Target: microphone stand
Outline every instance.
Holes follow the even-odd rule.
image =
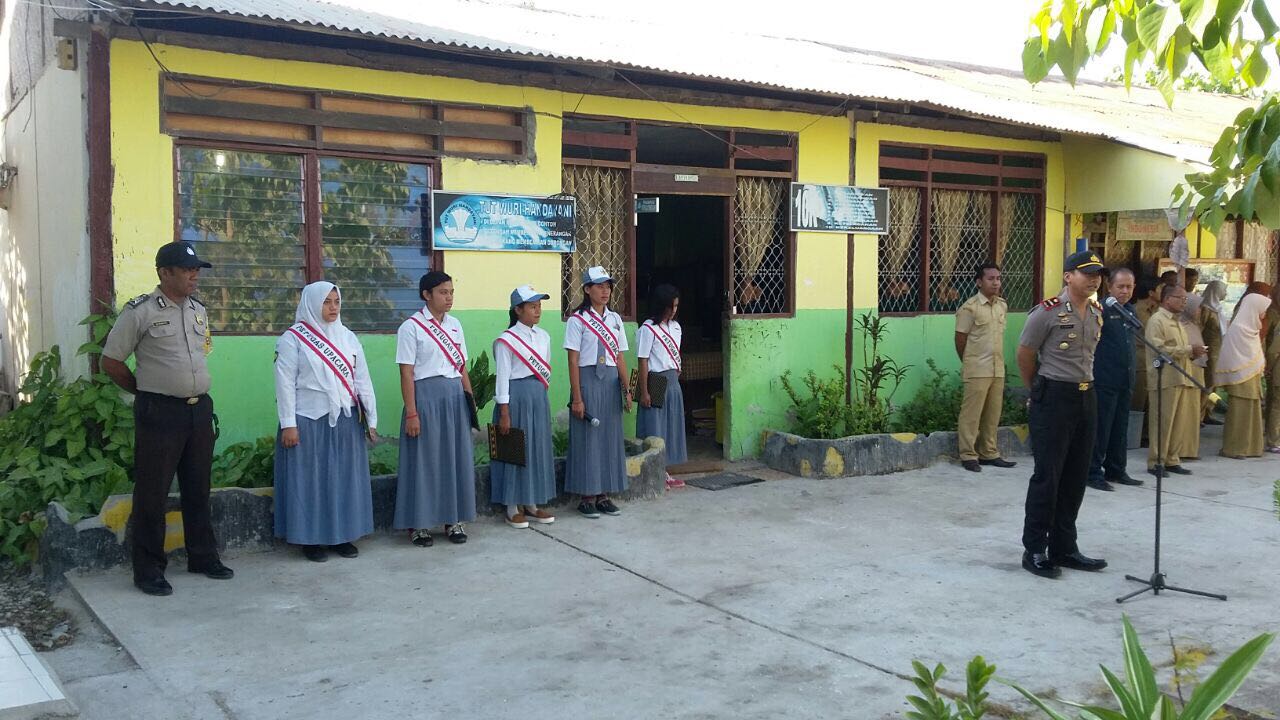
[[[1165,473],[1162,461],[1155,464],[1156,488],[1154,550],[1154,569],[1150,578],[1142,578],[1131,575],[1124,576],[1128,580],[1140,583],[1145,587],[1115,599],[1118,604],[1149,591],[1158,596],[1164,590],[1217,599],[1227,601],[1226,595],[1168,585],[1161,570],[1161,530],[1162,486]],[[1139,320],[1125,309],[1121,308],[1121,312],[1126,316],[1125,326],[1129,333],[1145,344],[1154,355],[1153,366],[1157,369],[1155,442],[1157,459],[1163,460],[1162,404],[1163,372],[1166,367],[1171,367],[1202,391],[1209,392],[1207,388],[1184,370],[1159,348],[1147,340],[1144,333],[1131,324]]]

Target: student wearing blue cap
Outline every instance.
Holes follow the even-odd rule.
[[[550,295],[535,291],[531,285],[522,285],[513,291],[510,298],[509,327],[493,342],[496,376],[493,421],[499,433],[508,434],[513,427],[523,431],[525,439],[525,465],[521,466],[495,460],[490,465],[491,502],[505,506],[507,525],[519,529],[528,528],[530,523],[548,524],[554,522],[554,516],[537,506],[554,498],[556,493],[550,410],[548,392],[552,375],[549,360],[550,338],[547,332],[538,327],[542,312],[542,300],[549,299]]]
[[[563,348],[567,350],[571,390],[568,458],[566,465],[565,490],[580,495],[579,513],[588,518],[599,518],[600,514],[619,515],[620,510],[607,495],[624,491],[627,487],[622,422],[623,412],[632,409],[624,353],[628,346],[622,318],[608,307],[613,287],[613,278],[599,265],[584,270],[582,277],[583,299],[567,321]]]

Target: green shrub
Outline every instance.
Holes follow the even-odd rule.
[[[936,685],[946,673],[946,667],[939,663],[932,672],[921,662],[913,661],[912,665],[916,675],[911,681],[922,695],[907,695],[907,700],[915,709],[906,713],[908,720],[979,720],[986,715],[988,694],[984,689],[996,671],[995,666],[987,664],[982,656],[976,656],[968,663],[966,675],[966,694],[953,706],[943,699]]]
[[[481,352],[481,354],[473,360],[468,370],[468,375],[471,382],[473,396],[476,404],[477,411],[482,411],[494,399],[496,390],[496,374],[490,370],[490,360],[485,352]]]
[[[214,458],[212,465],[211,486],[219,488],[232,487],[253,488],[273,486],[274,477],[274,457],[276,437],[267,436],[256,440],[237,443],[229,446]]]
[[[929,373],[928,379],[909,402],[896,409],[892,425],[897,431],[924,434],[940,431],[955,431],[963,398],[963,386],[958,373],[948,373],[938,368],[934,360],[930,357],[926,362]]]

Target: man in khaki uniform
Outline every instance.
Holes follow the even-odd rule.
[[[958,422],[958,443],[961,462],[966,471],[981,472],[981,464],[1007,468],[1017,465],[1000,457],[997,445],[997,435],[1003,402],[1005,371],[1003,342],[1007,319],[1007,303],[999,294],[1001,286],[1001,270],[995,263],[984,263],[977,268],[975,278],[979,291],[957,310],[955,341],[957,354],[961,360],[964,395]]]
[[[1190,476],[1191,471],[1181,466],[1180,454],[1189,422],[1199,428],[1199,391],[1186,376],[1171,368],[1164,371],[1162,379],[1158,368],[1150,365],[1147,370],[1148,404],[1148,427],[1153,435],[1150,442],[1148,461],[1148,470],[1154,475],[1161,464],[1166,472]],[[1162,293],[1161,308],[1154,313],[1147,325],[1145,333],[1146,340],[1172,358],[1176,365],[1189,375],[1193,374],[1192,360],[1203,356],[1208,350],[1202,345],[1192,345],[1180,318],[1187,301],[1187,294],[1183,286],[1165,286]]]
[[[168,562],[164,546],[166,530],[165,514],[170,485],[176,473],[179,485],[188,571],[216,579],[230,579],[234,573],[221,563],[210,514],[210,475],[215,436],[206,356],[212,347],[206,307],[193,298],[201,268],[212,267],[199,259],[189,244],[175,241],[160,248],[155,259],[160,284],[153,291],[128,301],[105,341],[100,367],[123,390],[135,395],[135,482],[131,520],[134,585],[148,595],[170,595],[173,589],[163,576]],[[132,354],[136,359],[137,375],[124,363]]]

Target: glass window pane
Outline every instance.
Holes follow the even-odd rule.
[[[305,245],[302,166],[300,155],[248,152],[185,146],[179,148],[179,239],[193,243],[198,254],[214,266],[201,272],[199,297],[208,307],[211,326],[217,331],[279,333],[293,321],[298,289],[305,283]]]
[[[422,304],[417,291],[419,277],[429,269],[430,259],[424,240],[429,222],[430,169],[427,165],[358,158],[324,157],[319,159],[323,277],[343,289],[343,323],[355,331],[393,330]]]

